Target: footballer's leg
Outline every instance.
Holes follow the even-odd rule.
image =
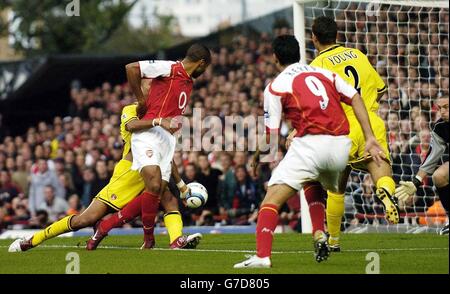
[[[303,188],[306,201],[307,201],[311,218],[312,226],[312,231],[315,253],[315,258],[317,262],[321,262],[327,259],[330,253],[330,249],[328,243],[328,237],[325,232],[324,220],[325,218],[325,200],[326,192],[323,188],[321,182],[309,182],[305,183]]]
[[[166,227],[169,237],[169,244],[171,244],[177,239],[182,236],[182,231],[183,225],[180,212],[179,212],[177,199],[173,196],[169,189],[165,189],[161,196],[161,204],[165,211],[164,218],[164,223]]]
[[[257,223],[256,232],[256,240],[257,254],[240,263],[235,264],[233,268],[267,268],[271,267],[271,259],[270,261],[273,239],[273,235],[278,222],[278,210],[288,199],[294,195],[297,191],[291,187],[285,184],[276,184],[268,187],[267,193],[260,207]]]
[[[88,241],[86,247],[87,250],[95,250],[104,237],[107,235],[110,230],[132,220],[139,215],[141,215],[144,234],[144,242],[141,248],[144,249],[152,249],[155,245],[155,239],[153,234],[154,230],[156,214],[158,213],[161,184],[161,174],[159,166],[144,166],[141,171],[141,175],[144,180],[146,190],[140,195],[132,200],[120,211],[114,214],[109,218],[101,222],[100,223],[95,233]]]
[[[447,161],[442,165],[434,172],[432,176],[434,185],[435,185],[437,193],[441,202],[441,203],[445,210],[448,218],[449,204],[448,202],[449,192],[449,162]],[[449,234],[449,223],[447,223],[439,232],[440,235],[445,235]]]
[[[383,161],[379,167],[372,159],[367,164],[367,168],[372,177],[373,181],[376,185],[376,194],[382,203],[384,207],[387,220],[396,225],[399,221],[399,209],[396,201],[393,196],[395,191],[395,183],[392,177],[392,173],[390,164],[384,161]]]
[[[108,218],[101,221],[98,225],[93,236],[87,241],[86,248],[88,250],[95,250],[103,239],[108,235],[109,231],[124,224],[129,222],[134,219],[141,214],[141,205],[143,193],[131,200],[131,201],[119,211],[113,214]]]
[[[99,244],[112,228],[117,227],[132,220],[141,213],[141,206],[142,192],[145,188],[144,183],[138,171],[131,170],[131,162],[128,160],[122,160],[115,166],[114,174],[108,185],[100,191],[96,198],[109,206],[115,210],[120,212],[114,214],[110,217],[102,221],[96,226],[94,234],[87,242],[86,247],[87,250],[95,250]]]
[[[342,219],[344,215],[345,211],[345,207],[344,203],[345,197],[345,191],[349,175],[351,171],[351,167],[347,166],[345,170],[341,174],[339,184],[339,189],[337,192],[327,191],[328,196],[327,199],[326,211],[327,229],[329,236],[328,242],[331,252],[340,252],[340,232]]]
[[[338,189],[335,191],[328,190],[327,205],[326,211],[327,227],[329,238],[328,240],[331,252],[340,252],[340,234],[341,224],[345,211],[345,207],[344,203],[345,199],[345,191],[348,179],[353,166],[349,164],[341,174],[338,184]],[[354,116],[348,116],[350,131],[348,137],[351,141],[351,147],[349,153],[349,163],[356,161],[361,162],[357,159],[364,158],[358,154],[363,151],[364,153],[365,140],[360,126],[357,120]]]
[[[55,222],[44,229],[36,233],[30,239],[19,239],[14,241],[9,248],[9,252],[15,252],[26,251],[37,246],[43,242],[50,239],[67,232],[79,230],[79,229],[94,225],[99,220],[108,213],[110,208],[105,204],[95,198],[86,210],[81,215],[70,215],[65,217],[60,220]]]
[[[141,216],[143,225],[144,237],[144,242],[141,248],[143,249],[154,248],[154,233],[155,219],[159,209],[160,198],[160,194],[162,190],[162,180],[160,167],[157,165],[147,165],[142,168],[140,172],[145,184],[146,190],[143,194],[141,202]]]
[[[166,188],[164,192],[161,197],[161,204],[166,212],[164,215],[164,221],[170,240],[170,248],[175,249],[195,249],[203,235],[198,233],[186,236],[182,234],[183,224],[182,219],[179,210],[179,206],[177,198]]]
[[[371,158],[366,164],[367,169],[371,175],[372,179],[376,186],[376,194],[382,203],[385,209],[385,214],[388,221],[396,225],[399,221],[399,209],[396,201],[393,196],[395,191],[395,183],[392,177],[392,171],[390,163],[390,157],[385,125],[384,121],[376,114],[370,111],[369,115],[372,128],[378,142],[383,149],[386,158],[379,167]],[[363,154],[363,150],[364,146],[361,146],[360,154]]]

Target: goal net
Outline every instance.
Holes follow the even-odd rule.
[[[338,25],[338,43],[348,47],[357,48],[367,55],[372,64],[385,81],[389,89],[380,102],[379,115],[385,120],[392,160],[392,167],[395,181],[408,180],[416,173],[430,146],[430,132],[433,122],[440,118],[434,103],[437,97],[449,95],[449,29],[449,10],[447,1],[320,1],[296,0],[294,4],[294,20],[295,34],[300,41],[305,62],[310,63],[316,54],[311,38],[311,26],[314,18],[324,15],[334,17]],[[388,225],[385,220],[382,206],[375,197],[374,185],[369,175],[361,172],[352,172],[346,190],[344,225],[347,231],[359,232],[368,231],[404,231],[408,232],[435,231],[447,221],[445,213],[435,192],[431,177],[425,179],[425,184],[410,201],[401,206],[401,220],[399,225]],[[442,160],[449,160],[447,154]]]

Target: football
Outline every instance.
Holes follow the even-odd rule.
[[[202,184],[195,182],[188,184],[187,185],[190,189],[190,193],[191,194],[186,197],[187,206],[190,208],[197,208],[204,205],[207,202],[208,198],[208,193],[206,189]]]

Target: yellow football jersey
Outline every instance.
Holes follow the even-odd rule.
[[[122,111],[121,118],[120,132],[124,143],[123,152],[122,158],[123,156],[123,158],[130,152],[131,146],[131,132],[127,131],[125,127],[128,122],[134,119],[138,119],[137,113],[136,108],[137,110],[137,106],[136,104],[132,104],[124,107]]]
[[[312,61],[310,65],[317,67],[326,69],[338,74],[347,82],[355,87],[361,96],[368,111],[377,112],[379,105],[377,100],[378,98],[378,94],[385,92],[387,89],[384,82],[368,60],[367,56],[363,54],[360,50],[352,48],[347,48],[340,45],[335,45],[320,52],[318,56]],[[353,111],[351,106],[341,103],[347,115],[352,115]]]
[[[109,182],[98,194],[95,198],[116,210],[120,210],[143,191],[145,187],[144,182],[139,172],[131,169],[132,162],[122,159],[116,165],[112,176]]]

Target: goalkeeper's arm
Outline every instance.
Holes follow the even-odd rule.
[[[427,175],[431,175],[436,169],[438,165],[439,161],[441,157],[445,151],[445,141],[438,135],[433,131],[430,146],[432,147],[428,153],[426,158],[420,167],[418,173],[413,177],[411,181],[399,181],[400,186],[396,188],[395,194],[397,198],[401,201],[406,201],[415,194],[417,190],[422,184],[423,180]]]

